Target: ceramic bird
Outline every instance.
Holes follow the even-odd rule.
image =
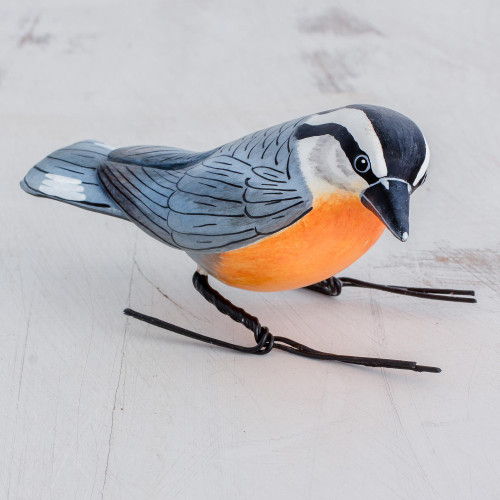
[[[376,242],[386,228],[402,242],[409,236],[409,197],[426,179],[429,160],[429,149],[421,131],[411,119],[391,109],[370,105],[350,105],[293,120],[250,134],[212,150],[200,153],[164,146],[138,146],[115,149],[97,141],[82,141],[52,153],[31,169],[20,185],[29,194],[55,199],[90,210],[128,220],[159,241],[187,253],[198,265],[194,284],[200,292],[226,314],[245,324],[232,305],[208,286],[207,274],[231,286],[256,291],[275,291],[307,287],[335,295],[333,276],[358,259]],[[400,293],[452,300],[475,301],[458,295],[472,295],[469,291],[433,290],[393,287]],[[245,325],[253,330],[259,343],[263,327],[258,323]],[[269,350],[270,336],[262,345]]]

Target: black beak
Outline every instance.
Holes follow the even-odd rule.
[[[408,183],[402,180],[396,179],[382,179],[376,183],[371,185],[360,194],[361,201],[365,207],[374,213],[397,238],[404,242],[408,239],[409,231],[409,202],[410,192]]]

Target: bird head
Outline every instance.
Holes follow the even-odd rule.
[[[414,122],[402,114],[387,108],[370,105],[352,105],[313,115],[297,129],[298,151],[306,181],[314,194],[343,190],[358,193],[362,204],[376,215],[395,236],[402,241],[406,241],[409,234],[409,196],[425,181],[429,159],[429,149],[422,133]]]

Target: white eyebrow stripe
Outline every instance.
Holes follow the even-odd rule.
[[[430,158],[430,152],[426,141],[424,137],[425,146],[426,148],[426,152],[424,160],[422,164],[418,173],[413,182],[413,186],[416,186],[421,179],[422,179],[426,172],[429,164]]]
[[[371,122],[365,113],[361,110],[354,108],[342,108],[323,114],[317,114],[310,117],[306,123],[310,125],[320,125],[330,123],[335,123],[344,126],[354,138],[362,150],[367,153],[370,159],[372,172],[379,178],[386,176],[388,172],[381,144]]]

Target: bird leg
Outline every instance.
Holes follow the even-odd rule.
[[[423,288],[383,285],[368,282],[346,277],[330,277],[330,278],[304,288],[319,292],[331,296],[339,296],[343,287],[349,287],[369,288],[397,294],[405,295],[422,298],[447,301],[469,303],[476,303],[475,292],[471,290],[437,289],[438,288]]]
[[[316,350],[288,338],[272,335],[267,327],[261,325],[258,319],[241,308],[237,307],[210,286],[206,275],[195,272],[193,276],[193,283],[195,288],[205,299],[216,307],[221,312],[253,332],[256,345],[248,347],[223,341],[194,332],[150,316],[145,315],[127,308],[124,313],[142,321],[187,337],[218,346],[250,354],[267,354],[274,348],[294,354],[315,359],[326,360],[373,367],[379,367],[426,372],[439,373],[442,369],[435,367],[422,366],[412,361],[408,361],[363,357],[339,355]]]

